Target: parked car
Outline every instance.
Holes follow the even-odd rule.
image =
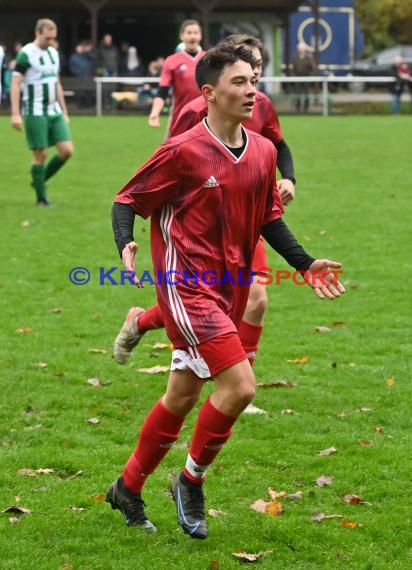
[[[393,72],[392,68],[395,56],[401,55],[409,67],[412,73],[412,45],[397,45],[380,51],[373,55],[363,60],[360,60],[355,63],[351,71],[352,75],[357,76],[369,77],[376,76],[381,76],[385,77],[392,76]],[[351,86],[352,90],[357,91],[362,91],[366,86],[383,87],[387,88],[387,83],[360,83],[354,82]]]

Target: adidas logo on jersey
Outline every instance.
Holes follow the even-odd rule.
[[[211,176],[203,185],[204,188],[218,187],[220,184],[215,178],[214,176]]]

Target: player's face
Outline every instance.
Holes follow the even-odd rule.
[[[226,117],[238,120],[243,120],[251,117],[252,115],[256,92],[257,81],[250,64],[239,59],[235,64],[226,65],[219,79],[217,84],[212,90],[216,106],[222,117]]]
[[[261,77],[262,73],[262,68],[263,64],[262,59],[262,55],[258,47],[253,47],[249,48],[254,58],[256,59],[257,63],[253,70],[255,75],[256,80],[259,81]]]
[[[181,33],[180,38],[182,42],[184,42],[186,51],[196,51],[198,48],[202,38],[201,30],[199,26],[195,24],[193,24],[185,27],[184,31]]]
[[[36,32],[36,42],[39,47],[43,49],[46,49],[51,46],[56,42],[57,36],[57,28],[43,28],[43,30]]]

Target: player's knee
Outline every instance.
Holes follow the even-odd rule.
[[[176,415],[180,417],[186,416],[190,412],[197,402],[199,398],[198,394],[194,395],[179,395],[177,398],[172,395],[166,395],[164,403],[169,410]]]
[[[235,394],[236,404],[243,409],[250,403],[252,402],[255,396],[255,385],[250,383],[243,383],[245,384],[239,385],[238,389]]]
[[[74,146],[71,144],[67,144],[59,149],[58,153],[61,160],[66,161],[72,157],[74,153]]]

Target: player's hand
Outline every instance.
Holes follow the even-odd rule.
[[[150,115],[149,117],[148,124],[153,127],[160,127],[160,120],[159,116],[155,115]]]
[[[22,128],[22,116],[19,114],[15,114],[11,116],[11,123],[13,128],[17,130],[21,130]]]
[[[64,120],[65,120],[68,125],[70,122],[70,118],[68,114],[67,113],[63,113]]]
[[[135,272],[135,257],[138,250],[138,245],[134,242],[129,242],[124,248],[122,252],[122,258],[123,264],[126,270],[129,271],[132,277],[132,280],[135,285],[140,288],[141,286]]]
[[[327,298],[331,300],[345,293],[345,289],[338,279],[338,274],[343,272],[340,269],[342,267],[341,263],[325,259],[320,259],[313,262],[305,274],[305,280],[313,289],[316,295],[319,299],[323,299]]]
[[[295,186],[291,180],[287,179],[281,179],[277,181],[277,186],[284,206],[288,205],[288,204],[294,200],[295,196]]]

